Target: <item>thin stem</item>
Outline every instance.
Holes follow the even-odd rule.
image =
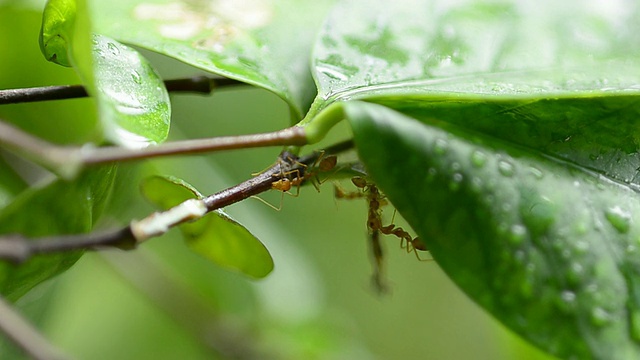
[[[271,167],[260,174],[244,182],[201,199],[191,199],[163,212],[154,213],[139,221],[135,220],[127,227],[120,229],[98,233],[56,236],[32,239],[17,234],[0,237],[0,258],[16,263],[24,262],[34,255],[80,249],[92,249],[110,247],[114,247],[126,250],[133,249],[140,243],[150,238],[164,234],[171,228],[182,223],[202,217],[207,213],[238,202],[271,189],[274,182],[294,176],[293,174],[304,174],[306,168],[317,160],[322,152],[314,152],[302,158],[297,157],[291,153],[283,152],[276,163]],[[350,149],[353,145],[350,140],[325,149],[324,154],[335,154]]]
[[[55,100],[60,100],[87,97],[87,92],[82,85],[65,85],[61,86],[51,86],[15,89],[0,90],[0,105]],[[183,92],[209,94],[215,89],[232,86],[247,85],[236,80],[224,78],[214,78],[203,76],[196,76],[190,78],[166,80],[165,85],[168,92]]]
[[[0,330],[16,345],[20,348],[33,359],[38,360],[57,360],[68,359],[46,339],[4,299],[0,296]]]
[[[299,146],[307,144],[305,132],[301,127],[291,127],[274,132],[244,135],[177,141],[135,150],[118,147],[105,147],[86,149],[81,150],[83,164],[90,165],[137,160],[173,155],[183,155],[226,150],[274,146],[285,146],[290,145]]]
[[[0,121],[0,145],[66,178],[73,178],[84,166],[103,164],[113,162],[121,162],[175,155],[184,155],[235,149],[275,146],[301,146],[307,143],[304,129],[296,126],[273,132],[265,133],[179,141],[166,143],[141,149],[130,149],[112,146],[102,147],[83,146],[79,147],[55,145],[33,136],[8,123]]]

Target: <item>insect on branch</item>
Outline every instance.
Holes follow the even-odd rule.
[[[304,175],[305,168],[317,160],[322,152],[314,152],[301,158],[285,150],[279,157],[275,164],[263,172],[254,177],[236,185],[200,199],[191,199],[165,211],[154,213],[140,220],[132,220],[130,225],[117,230],[80,234],[43,237],[34,239],[18,234],[11,234],[0,237],[0,259],[5,260],[18,264],[30,259],[34,255],[82,249],[118,248],[124,250],[130,250],[150,238],[162,235],[174,226],[200,218],[210,212],[233,204],[272,189],[272,184],[297,171]],[[352,143],[348,141],[329,148],[325,152],[337,153],[351,148]]]

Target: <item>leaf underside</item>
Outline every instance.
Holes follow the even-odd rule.
[[[515,332],[551,354],[565,358],[637,358],[640,354],[640,294],[638,287],[640,226],[633,220],[640,209],[638,194],[638,118],[640,114],[640,34],[633,14],[639,13],[636,1],[610,3],[594,2],[510,1],[504,2],[403,0],[390,5],[383,1],[343,1],[334,8],[324,25],[313,54],[314,77],[320,91],[308,120],[332,103],[340,103],[352,128],[358,153],[368,172],[430,249],[439,265],[470,297]]]

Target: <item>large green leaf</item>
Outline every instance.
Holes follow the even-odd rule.
[[[89,232],[100,214],[110,194],[116,170],[113,165],[85,172],[72,182],[57,180],[42,188],[31,188],[18,195],[14,200],[0,211],[0,234],[18,233],[26,236],[37,237],[59,234],[71,234]],[[37,284],[66,270],[81,256],[82,252],[65,252],[51,255],[39,255],[20,265],[12,265],[4,262],[0,263],[0,293],[10,299],[17,299]]]
[[[212,213],[194,222],[179,225],[188,246],[195,252],[225,268],[240,272],[253,278],[263,278],[273,270],[273,259],[264,245],[243,226],[221,210],[217,210]],[[153,176],[147,179],[142,183],[142,190],[146,198],[159,208],[165,210],[177,205],[186,200],[194,198],[202,198],[201,194],[194,188],[182,180],[172,177]]]
[[[640,112],[639,100],[640,90],[640,33],[634,15],[639,12],[638,3],[633,1],[590,3],[586,7],[582,1],[564,2],[562,6],[552,1],[508,1],[499,3],[478,1],[413,1],[405,0],[389,5],[382,1],[368,2],[365,9],[361,1],[346,1],[336,8],[327,22],[316,47],[314,57],[315,75],[320,91],[314,112],[337,100],[364,99],[382,104],[423,120],[440,119],[577,163],[623,181],[636,182],[640,160],[635,154],[639,144],[636,118]]]
[[[66,66],[73,66],[80,75],[87,90],[96,100],[103,133],[107,140],[126,147],[138,148],[163,142],[168,135],[170,118],[170,101],[163,81],[145,58],[133,49],[105,36],[91,34],[91,25],[85,0],[50,0],[44,10],[41,34],[41,46],[43,53],[47,59]]]
[[[308,65],[310,50],[319,25],[331,1],[305,1],[297,0],[275,1],[244,1],[222,0],[215,1],[161,0],[133,1],[127,0],[93,1],[94,20],[98,31],[124,42],[147,48],[176,58],[194,66],[228,77],[266,88],[276,93],[288,102],[296,119],[300,118],[315,94]]]
[[[635,189],[638,182],[638,116],[640,112],[640,34],[637,30],[638,3],[631,1],[611,2],[489,1],[398,1],[392,5],[382,1],[353,1],[340,2],[325,24],[314,53],[315,76],[320,93],[304,125],[315,131],[345,111],[352,125],[360,157],[375,180],[432,251],[435,259],[462,289],[506,325],[550,353],[564,357],[633,358],[638,357],[640,291],[636,290],[640,268],[634,259],[640,229],[632,220],[640,205]],[[359,103],[338,104],[323,112],[330,103],[360,99],[387,106]],[[388,110],[393,107],[410,117]]]
[[[563,358],[631,359],[640,357],[640,222],[633,220],[640,215],[640,197],[631,188],[570,164],[529,152],[503,141],[487,138],[443,122],[426,124],[379,105],[353,102],[345,104],[346,114],[352,126],[359,155],[370,174],[427,245],[436,261],[469,296],[510,328],[546,351]]]

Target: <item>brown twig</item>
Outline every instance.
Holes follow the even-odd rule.
[[[53,236],[33,239],[17,234],[13,234],[0,237],[0,258],[15,263],[21,263],[35,255],[49,253],[85,249],[93,249],[111,247],[127,250],[133,249],[140,243],[150,238],[164,234],[171,228],[182,223],[202,217],[207,213],[233,204],[271,189],[273,183],[284,178],[289,178],[295,175],[303,176],[308,165],[315,163],[321,152],[315,152],[300,158],[293,154],[285,151],[280,156],[278,160],[273,166],[256,176],[244,182],[201,199],[191,199],[165,211],[152,214],[141,220],[133,220],[129,226],[117,230],[84,234]],[[350,149],[354,145],[350,140],[325,149],[325,153],[334,154]]]
[[[62,86],[51,86],[15,89],[0,90],[0,105],[20,103],[70,99],[86,97],[88,96],[86,89],[81,85],[64,85]],[[215,89],[246,84],[236,80],[224,78],[213,78],[205,76],[197,76],[189,78],[166,80],[165,85],[168,92],[182,92],[208,94]]]

